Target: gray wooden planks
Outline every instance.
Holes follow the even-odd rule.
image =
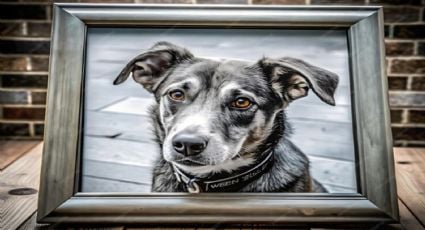
[[[329,142],[339,143],[348,145],[352,144],[353,134],[350,132],[344,132],[351,129],[351,124],[343,123],[318,121],[316,120],[302,119],[304,120],[296,119],[292,119],[291,123],[293,126],[293,135],[291,136],[292,140],[302,140],[299,146],[302,150],[304,143],[310,140],[317,140],[322,142],[321,147],[326,148]],[[346,154],[351,154],[354,152],[350,152]]]
[[[351,114],[351,108],[343,105],[331,106],[325,104],[315,103],[311,103],[307,101],[302,101],[302,98],[300,101],[296,101],[290,104],[288,108],[286,109],[286,113],[289,119],[308,119],[326,121],[331,122],[329,121],[336,122],[347,123],[351,124],[352,117]]]
[[[139,137],[139,141],[149,141],[153,139],[152,131],[152,126],[150,123],[148,118],[144,116],[128,114],[113,113],[107,112],[92,111],[88,110],[87,113],[87,119],[85,125],[84,133],[88,136],[109,137],[111,138],[114,137],[130,135],[135,135]]]
[[[130,183],[135,183],[149,185],[151,184],[152,176],[152,167],[142,166],[136,165],[138,166],[132,165],[124,164],[113,162],[115,163],[101,161],[87,160],[84,162],[86,171],[85,169],[83,175],[84,176],[98,177],[107,178],[113,180],[122,181],[126,181]]]
[[[300,135],[295,137],[291,137],[294,143],[298,145],[305,154],[312,157],[321,157],[329,159],[339,160],[353,162],[355,161],[353,147],[346,144],[330,141],[324,145],[322,140],[314,140],[310,139],[307,141]],[[352,154],[346,154],[350,152]]]
[[[153,143],[145,142],[140,142],[108,138],[91,137],[87,136],[84,143],[87,147],[83,155],[83,159],[102,161],[108,162],[125,164],[132,165],[147,166],[151,166],[156,157],[159,152],[157,148]]]
[[[335,190],[339,190],[343,188],[348,191],[352,192],[356,192],[355,166],[353,162],[349,162],[345,161],[329,159],[326,158],[309,156],[310,163],[310,170],[314,178],[320,182],[328,185],[330,192],[335,192],[332,186],[334,186]],[[338,171],[338,174],[333,173]]]
[[[119,181],[110,179],[90,177],[91,176],[84,176],[83,178],[84,184],[83,186],[84,192],[100,192],[98,191],[107,192],[137,192],[146,193],[151,191],[151,186],[149,185],[143,184],[131,183],[124,181]]]

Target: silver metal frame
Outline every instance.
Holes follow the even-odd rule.
[[[392,150],[392,143],[385,71],[383,39],[383,13],[380,7],[276,6],[252,6],[138,5],[54,4],[54,13],[45,139],[39,197],[38,222],[87,223],[263,223],[275,223],[284,224],[309,223],[317,225],[328,223],[360,223],[393,222],[398,220],[398,213]],[[237,28],[253,28],[346,29],[349,43],[353,110],[353,125],[355,131],[359,187],[357,194],[290,194],[286,193],[260,194],[171,194],[85,193],[77,192],[79,173],[79,147],[80,143],[85,51],[87,27],[144,27]]]

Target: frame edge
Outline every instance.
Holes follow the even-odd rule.
[[[45,120],[45,130],[41,173],[37,220],[40,221],[64,202],[73,196],[74,181],[75,177],[76,154],[69,153],[77,153],[77,146],[78,142],[81,83],[84,64],[83,59],[86,27],[84,23],[76,17],[69,13],[56,3],[53,7],[54,11],[51,49],[49,67],[49,72],[46,115]]]
[[[353,81],[355,105],[356,128],[358,143],[358,149],[360,173],[361,193],[383,211],[394,219],[398,221],[398,211],[396,187],[395,182],[394,165],[388,101],[388,89],[385,68],[384,41],[383,32],[383,16],[382,7],[372,15],[358,22],[349,29],[349,33]],[[364,90],[371,86],[375,86],[376,90]],[[369,125],[372,123],[377,125]]]

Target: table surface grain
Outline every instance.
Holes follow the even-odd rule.
[[[37,193],[39,183],[42,149],[42,142],[14,141],[0,141],[0,162],[7,160],[8,165],[0,169],[0,229],[32,229],[37,228],[42,229],[50,226],[36,225]],[[394,153],[396,169],[396,177],[399,202],[400,220],[400,224],[385,227],[385,229],[400,229],[425,230],[425,148],[395,148]],[[238,229],[258,229],[262,227],[254,225],[250,226],[243,225],[232,227]],[[132,229],[125,226],[112,226],[107,228],[103,227],[98,229]],[[183,229],[181,228],[171,228],[174,229]]]

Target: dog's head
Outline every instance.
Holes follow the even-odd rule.
[[[115,80],[113,84],[119,84],[125,81],[131,73],[135,81],[154,94],[158,105],[157,114],[160,137],[162,143],[164,159],[177,165],[189,172],[206,173],[223,170],[230,171],[251,163],[255,160],[258,148],[271,135],[274,125],[276,116],[292,101],[306,96],[310,89],[324,102],[331,105],[335,104],[333,96],[338,83],[337,75],[321,68],[313,66],[301,60],[286,57],[277,59],[263,58],[255,63],[236,61],[225,61],[221,62],[196,57],[187,50],[167,42],[159,42],[149,50],[136,57],[128,63]]]

